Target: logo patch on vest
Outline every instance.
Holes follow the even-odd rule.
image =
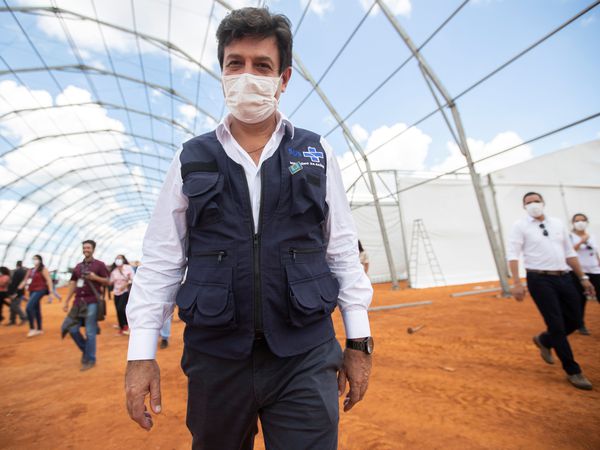
[[[311,161],[315,163],[319,163],[321,158],[325,158],[323,152],[319,152],[316,148],[312,147],[308,146],[310,147],[307,147],[307,151],[305,151],[302,153],[304,157],[308,157]]]
[[[292,175],[298,172],[304,166],[315,166],[320,168],[325,169],[324,163],[320,161],[325,157],[323,152],[319,151],[314,147],[309,146],[306,151],[302,152],[290,147],[287,150],[289,154],[292,158],[302,158],[302,157],[310,159],[310,161],[302,160],[290,161],[290,165],[289,169]],[[300,165],[300,169],[295,168]]]

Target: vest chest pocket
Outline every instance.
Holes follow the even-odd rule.
[[[305,214],[312,208],[318,221],[322,222],[325,218],[327,214],[326,195],[326,176],[323,169],[306,166],[302,170],[291,176],[291,191],[292,197],[290,215],[292,216]]]
[[[195,274],[196,279],[187,279],[178,292],[176,298],[176,303],[179,308],[179,316],[187,325],[215,329],[229,330],[236,328],[235,307],[231,283],[232,272],[230,268],[222,269],[205,269],[202,274]]]
[[[193,227],[203,224],[209,224],[221,221],[223,219],[222,212],[218,203],[218,198],[223,189],[224,181],[223,177],[217,172],[191,172],[184,177],[182,191],[189,199],[189,203],[187,211],[187,220],[189,225]]]
[[[306,264],[293,263],[286,265],[286,271],[288,279],[289,293],[289,323],[296,327],[301,327],[306,326],[330,316],[337,304],[337,300],[339,292],[339,285],[337,281],[329,271],[322,273],[314,274],[315,266]]]

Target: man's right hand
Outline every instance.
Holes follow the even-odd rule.
[[[519,284],[520,285],[516,285],[511,288],[511,293],[514,298],[518,301],[523,301],[524,297],[525,297],[526,291],[523,285]]]
[[[160,370],[156,360],[136,360],[134,361],[128,361],[125,378],[126,403],[129,416],[143,428],[149,431],[153,425],[152,417],[148,411],[145,404],[145,398],[149,393],[151,410],[156,414],[161,412],[160,374]]]

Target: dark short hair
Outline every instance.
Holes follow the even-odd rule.
[[[10,276],[11,272],[10,271],[7,267],[3,266],[1,266],[0,269],[0,274],[3,275]]]
[[[574,214],[572,218],[572,222],[575,222],[575,218],[578,216],[581,216],[585,218],[585,221],[589,221],[588,217],[585,214],[581,213],[578,213]]]
[[[543,196],[541,194],[531,191],[533,192],[527,192],[523,197],[522,201],[524,204],[526,197],[533,195],[538,195],[542,201],[544,201]]]
[[[20,260],[16,262],[16,266],[17,268],[21,268],[22,266],[22,261]]]
[[[86,244],[90,244],[95,250],[96,246],[96,242],[93,240],[85,240],[82,242],[82,246]]]
[[[231,11],[221,22],[217,30],[216,35],[218,43],[218,59],[222,70],[223,67],[224,49],[233,41],[245,37],[267,38],[273,36],[276,38],[279,52],[280,61],[279,74],[292,65],[292,40],[291,23],[285,15],[279,14],[271,14],[267,8],[246,7]]]

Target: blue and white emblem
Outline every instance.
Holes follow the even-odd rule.
[[[315,163],[319,163],[321,158],[325,158],[323,152],[319,152],[316,148],[308,146],[306,151],[303,152],[303,156],[306,157],[310,158],[311,161]]]

